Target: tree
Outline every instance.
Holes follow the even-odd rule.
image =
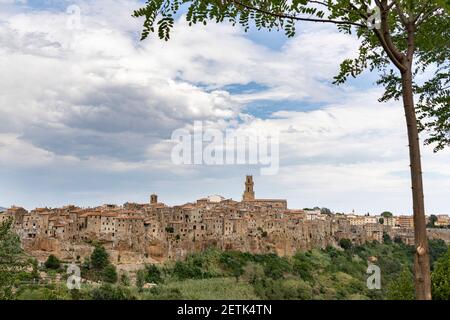
[[[312,281],[313,279],[312,275],[314,270],[314,268],[311,262],[311,259],[304,253],[300,252],[293,256],[293,268],[294,272],[300,276],[300,278],[306,281]],[[327,252],[331,252],[335,253],[333,249],[329,248],[327,248]]]
[[[436,223],[438,219],[436,215],[430,215],[429,221],[429,225],[427,226],[431,227],[435,227],[435,223]]]
[[[31,277],[33,281],[34,282],[39,281],[40,277],[38,267],[38,261],[35,259],[31,259],[32,270],[31,273]]]
[[[432,274],[432,282],[433,298],[437,300],[450,300],[450,248],[449,246],[447,253],[443,256],[437,261],[435,269]]]
[[[379,218],[378,220],[380,224],[384,224],[384,218]]]
[[[385,218],[389,218],[394,216],[393,215],[392,213],[388,211],[384,211],[385,212],[381,213],[381,216]]]
[[[94,250],[92,254],[91,253],[90,261],[92,265],[95,269],[103,270],[109,263],[108,258],[108,254],[103,246],[97,245]]]
[[[264,268],[259,264],[252,262],[249,263],[244,266],[243,271],[243,276],[244,280],[251,284],[255,284],[260,279],[264,278]]]
[[[383,243],[387,244],[391,244],[392,242],[392,240],[389,234],[385,233],[383,233]]]
[[[331,215],[332,213],[330,209],[328,208],[322,208],[320,209],[321,213],[321,214],[326,215]]]
[[[14,283],[19,273],[28,263],[25,259],[23,252],[21,248],[19,238],[12,229],[13,219],[4,220],[0,225],[0,300],[9,299],[13,298],[13,290]]]
[[[419,134],[419,130],[427,130],[430,136],[425,143],[436,144],[435,152],[450,144],[449,99],[449,48],[450,34],[448,26],[448,2],[444,0],[342,0],[338,1],[328,0],[266,0],[148,0],[145,6],[135,11],[133,16],[145,18],[141,40],[147,38],[150,33],[157,32],[159,37],[167,41],[170,37],[170,32],[174,25],[174,18],[181,10],[187,10],[186,19],[191,24],[202,23],[206,25],[209,20],[219,23],[227,21],[234,25],[239,24],[248,32],[252,20],[258,29],[283,30],[288,37],[295,36],[297,22],[327,23],[336,25],[339,31],[349,34],[354,32],[361,41],[358,58],[342,61],[340,73],[335,77],[335,84],[342,84],[350,77],[356,77],[367,69],[380,71],[380,78],[377,83],[385,87],[385,92],[380,100],[402,99],[406,120],[408,136],[415,233],[415,286],[417,299],[431,299],[430,266],[426,233],[425,212]],[[432,76],[421,82],[415,81],[415,77],[431,69]],[[416,94],[419,99],[417,105],[413,102]]]
[[[153,264],[149,264],[151,265],[147,265],[145,270],[146,272],[145,277],[145,281],[148,283],[161,283],[162,281],[161,272],[157,266]]]
[[[145,283],[146,273],[146,271],[144,270],[138,270],[137,274],[136,275],[136,287],[141,291]]]
[[[44,265],[48,269],[52,269],[56,270],[60,268],[61,264],[59,259],[55,256],[52,254],[50,255],[49,255]]]
[[[447,252],[448,247],[443,239],[430,239],[429,242],[430,256],[431,266],[433,269],[433,264]]]
[[[405,267],[400,274],[398,278],[393,281],[388,288],[387,293],[387,298],[390,300],[414,300],[414,287],[412,284],[412,275],[410,271]]]
[[[403,244],[403,241],[401,237],[397,236],[394,237],[394,242],[398,244]]]
[[[102,279],[104,282],[111,283],[113,284],[117,282],[118,278],[118,277],[115,265],[109,264],[103,269],[102,274]]]
[[[123,286],[130,286],[130,280],[127,274],[126,273],[122,273],[120,277],[120,284]]]
[[[348,250],[352,248],[352,243],[350,239],[344,238],[339,241],[339,244],[344,250]]]

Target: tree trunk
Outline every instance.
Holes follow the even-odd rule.
[[[402,88],[403,100],[407,126],[409,145],[413,205],[414,223],[415,246],[414,267],[414,272],[415,292],[417,300],[431,300],[431,287],[430,264],[425,215],[423,187],[419,135],[412,88],[412,77],[411,66],[409,66],[405,72],[402,72]]]

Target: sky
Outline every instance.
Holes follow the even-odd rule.
[[[175,23],[175,29],[168,43],[152,37],[143,42],[139,41],[142,20],[132,18],[131,13],[143,3],[133,0],[0,0],[0,206],[20,205],[28,209],[73,204],[85,207],[108,203],[147,202],[151,193],[157,193],[160,201],[169,205],[182,204],[214,193],[237,200],[242,197],[245,175],[253,174],[257,198],[287,198],[289,208],[327,207],[337,212],[376,213],[388,210],[398,214],[411,214],[412,207],[406,128],[401,102],[378,103],[383,89],[374,84],[378,74],[368,72],[342,86],[331,84],[341,61],[355,56],[359,42],[354,37],[338,33],[333,26],[303,24],[294,38],[288,39],[281,33],[250,30],[249,34],[227,24],[189,27],[181,15]],[[280,169],[276,175],[261,175],[258,165],[178,165],[171,160],[173,130],[192,128],[194,121],[202,121],[206,127],[223,131],[229,128],[247,131],[280,132]],[[426,210],[428,214],[450,213],[450,150],[434,154],[431,146],[423,146],[423,164]],[[79,23],[68,8],[81,9]]]

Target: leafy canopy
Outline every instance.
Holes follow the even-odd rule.
[[[96,269],[102,270],[107,266],[109,265],[109,259],[108,261],[109,256],[107,252],[103,246],[97,245],[91,255],[90,259],[92,266]]]
[[[52,254],[50,255],[49,255],[45,263],[45,267],[48,269],[55,269],[55,270],[60,268],[61,264],[60,260],[55,256]]]
[[[409,65],[415,79],[423,79],[414,81],[412,90],[419,100],[416,106],[420,122],[419,129],[429,131],[426,143],[435,145],[435,151],[441,150],[450,144],[449,45],[450,37],[448,25],[450,0],[220,0],[148,0],[144,6],[134,12],[133,17],[144,17],[142,41],[155,31],[161,39],[169,40],[175,17],[184,12],[189,25],[200,23],[206,25],[210,21],[218,23],[227,22],[233,25],[241,25],[246,32],[253,25],[258,29],[283,31],[289,37],[294,37],[299,22],[309,22],[335,24],[341,32],[350,34],[354,32],[361,41],[358,57],[343,61],[339,73],[335,78],[336,85],[343,83],[350,77],[356,77],[366,69],[379,71],[380,77],[376,84],[384,85],[385,91],[380,100],[400,99],[402,95],[401,78],[397,71],[405,72]],[[414,47],[407,46],[408,34],[412,34],[414,41]]]
[[[449,278],[450,272],[450,248],[449,246],[447,253],[438,260],[434,271],[432,274],[432,286],[433,298],[437,300],[450,300],[450,276]]]
[[[12,228],[13,222],[11,218],[0,223],[0,300],[13,298],[13,287],[20,272],[24,270],[28,266],[29,262],[22,249],[21,248],[19,238]]]
[[[387,298],[390,300],[414,300],[414,288],[412,279],[413,277],[412,273],[407,268],[403,268],[403,270],[397,279],[394,280],[389,286],[387,292]]]

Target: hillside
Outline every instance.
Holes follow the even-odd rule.
[[[385,244],[370,243],[360,246],[350,247],[344,250],[335,248],[317,249],[298,253],[292,257],[282,257],[272,254],[254,254],[238,252],[224,252],[212,249],[190,255],[184,261],[170,262],[160,265],[150,265],[134,274],[117,274],[113,271],[114,276],[102,281],[104,271],[92,269],[89,263],[81,263],[81,278],[104,284],[100,285],[83,284],[80,291],[69,292],[63,285],[38,287],[26,285],[18,288],[16,295],[18,299],[121,299],[195,299],[210,299],[225,300],[229,299],[284,300],[290,299],[311,300],[353,300],[413,299],[414,295],[412,276],[413,248],[402,243],[389,242]],[[366,286],[368,257],[378,257],[376,264],[381,268],[381,290],[369,290]],[[447,247],[442,240],[430,240],[430,248],[433,270],[437,259],[445,254]],[[49,275],[56,272],[43,268]],[[149,287],[149,283],[156,284],[154,288]],[[64,273],[64,269],[60,268],[59,272]],[[104,282],[120,283],[115,285]]]

